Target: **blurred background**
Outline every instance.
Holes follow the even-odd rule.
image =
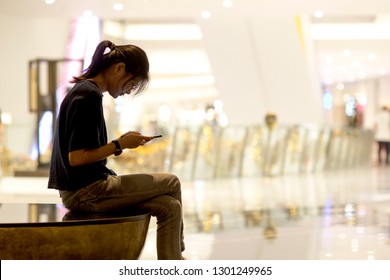
[[[373,246],[388,245],[388,224],[386,210],[378,210],[376,202],[388,202],[387,166],[379,164],[375,134],[377,115],[382,107],[390,105],[390,3],[384,0],[297,1],[235,0],[85,0],[1,0],[0,19],[0,152],[3,202],[7,201],[4,192],[12,189],[7,180],[40,178],[37,188],[45,188],[57,110],[71,85],[68,81],[88,66],[95,47],[101,40],[108,39],[118,45],[132,43],[145,49],[150,60],[152,81],[146,93],[138,97],[103,98],[110,140],[129,130],[138,130],[147,135],[163,134],[162,138],[154,140],[143,147],[125,151],[121,157],[109,158],[109,165],[118,173],[163,171],[175,173],[182,179],[184,193],[189,197],[186,215],[190,234],[198,234],[195,239],[210,238],[210,234],[231,228],[264,227],[264,231],[252,240],[272,240],[277,236],[276,223],[304,216],[319,219],[333,215],[348,229],[357,223],[359,215],[378,231]],[[305,255],[294,255],[290,258],[350,258],[354,253],[340,254],[316,248]],[[214,243],[207,245],[203,255],[193,252],[192,258],[235,258],[230,254],[209,253]],[[359,258],[373,258],[378,249],[367,249]],[[237,253],[236,258],[258,258],[258,251],[246,254]],[[389,254],[379,250],[376,258],[388,258]],[[29,183],[21,181],[23,191],[28,194]],[[266,257],[284,258],[283,253]],[[310,220],[310,227],[320,222]],[[367,201],[376,206],[368,209]],[[345,239],[348,233],[337,234]],[[351,244],[358,242],[351,236]],[[145,258],[150,257],[146,248]]]

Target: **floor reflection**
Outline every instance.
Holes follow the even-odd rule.
[[[369,169],[347,170],[325,173],[314,173],[276,177],[222,179],[206,181],[183,182],[183,190],[185,230],[188,257],[192,259],[390,259],[389,227],[390,215],[390,168],[380,167]],[[147,244],[141,257],[145,259],[155,259],[155,222],[152,220]]]

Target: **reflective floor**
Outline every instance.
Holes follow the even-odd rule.
[[[185,254],[189,259],[215,260],[220,259],[315,260],[334,259],[360,260],[371,259],[386,260],[390,258],[390,166],[375,166],[371,168],[336,171],[326,173],[287,175],[282,177],[221,179],[213,181],[182,182],[186,248]],[[146,244],[140,259],[156,259],[155,244],[155,222],[152,218]]]

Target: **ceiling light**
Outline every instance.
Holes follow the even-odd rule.
[[[103,27],[103,34],[107,34],[115,38],[122,38],[123,36],[123,32],[124,28],[123,24],[120,23],[115,21],[110,21],[108,20],[104,22]]]
[[[231,0],[223,0],[223,4],[222,2],[223,7],[228,8],[232,7],[233,5],[233,1]]]
[[[390,24],[386,23],[376,24],[366,24],[362,23],[358,24],[337,24],[331,23],[327,24],[323,23],[318,23],[310,26],[311,38],[314,40],[375,40],[386,40],[390,39]]]
[[[180,88],[199,86],[197,87],[204,86],[210,86],[214,85],[215,81],[214,76],[209,74],[205,75],[191,76],[187,76],[165,79],[167,78],[154,78],[150,85],[151,90],[152,89],[159,88],[169,88],[182,87]]]
[[[124,37],[128,40],[192,40],[202,40],[203,35],[199,26],[195,24],[185,23],[180,24],[128,24],[125,28],[125,32]]]
[[[323,18],[324,16],[324,12],[320,10],[317,10],[313,12],[313,16],[316,18]]]
[[[124,6],[122,3],[118,2],[116,3],[114,3],[113,6],[113,10],[118,11],[119,11],[123,10]]]
[[[55,0],[45,0],[45,3],[48,5],[50,5],[55,3]]]
[[[201,17],[205,19],[207,19],[211,18],[211,12],[209,11],[205,11],[207,10],[201,12]]]

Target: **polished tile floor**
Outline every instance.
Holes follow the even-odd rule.
[[[373,166],[371,167],[311,174],[287,175],[280,177],[220,179],[213,181],[182,182],[186,248],[185,254],[189,259],[214,260],[252,260],[256,259],[275,260],[364,260],[369,259],[390,260],[390,166]],[[156,259],[155,244],[155,220],[152,219],[145,247],[141,256],[143,260]]]

